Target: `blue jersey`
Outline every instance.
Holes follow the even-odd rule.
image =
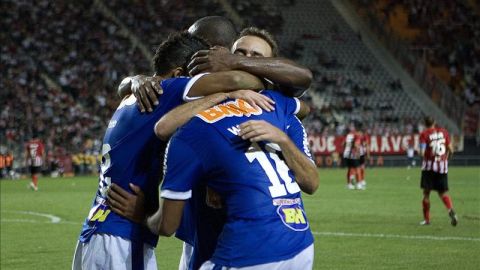
[[[103,233],[117,236],[128,239],[134,242],[143,242],[155,247],[159,237],[154,235],[144,226],[130,221],[114,213],[106,204],[106,192],[111,183],[115,183],[124,189],[133,193],[129,187],[129,182],[141,187],[145,194],[147,213],[153,213],[158,207],[158,186],[162,175],[163,155],[165,147],[165,143],[155,137],[154,130],[154,125],[162,116],[178,105],[182,104],[193,80],[199,77],[188,78],[182,77],[178,78],[165,80],[161,82],[163,93],[159,98],[159,104],[152,113],[142,115],[136,107],[136,100],[133,95],[123,100],[117,109],[110,121],[104,137],[102,149],[102,161],[98,188],[89,214],[84,223],[80,238],[80,242],[88,242],[93,233]]]
[[[242,140],[237,134],[239,130],[238,125],[248,120],[265,120],[290,135],[295,144],[311,158],[307,148],[306,136],[302,126],[294,114],[298,109],[298,101],[272,91],[262,92],[275,101],[275,111],[267,112],[250,107],[247,103],[241,100],[230,101],[216,106],[199,114],[177,132],[170,142],[168,149],[164,180],[161,190],[161,197],[178,201],[191,199],[193,187],[203,182],[220,194],[224,200],[224,206],[226,210],[226,222],[220,235],[211,260],[217,265],[232,267],[242,267],[289,259],[314,242],[304,209],[299,186],[284,160],[279,146],[269,142],[252,143]],[[196,222],[202,222],[202,216],[197,216]]]

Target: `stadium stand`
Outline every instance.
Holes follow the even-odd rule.
[[[355,2],[362,14],[370,16],[374,14],[378,27],[383,28],[383,32],[404,43],[410,54],[419,58],[425,63],[424,72],[433,79],[437,78],[447,85],[447,89],[460,97],[466,106],[461,125],[466,136],[475,136],[478,132],[478,122],[480,107],[480,70],[479,66],[480,60],[480,16],[475,1],[428,1],[424,0],[406,1],[367,0]]]
[[[362,42],[361,36],[352,30],[329,1],[304,1],[294,9],[285,9],[284,14],[288,27],[280,37],[282,44],[291,44],[285,52],[286,55],[298,60],[312,69],[315,75],[315,84],[310,94],[316,108],[308,120],[307,124],[309,132],[320,132],[324,134],[343,134],[348,124],[353,121],[363,122],[369,134],[399,134],[410,133],[417,128],[416,124],[423,114],[404,92],[398,79],[389,75]],[[303,18],[307,18],[311,23],[305,25]],[[293,29],[303,29],[301,34]]]
[[[47,151],[64,155],[75,154],[74,165],[78,172],[92,171],[93,158],[88,158],[89,169],[82,169],[85,163],[79,155],[97,156],[106,124],[117,104],[116,87],[122,77],[134,74],[150,74],[150,56],[157,44],[172,31],[183,29],[199,17],[210,15],[221,15],[242,19],[239,28],[252,24],[269,30],[277,36],[284,55],[310,67],[316,76],[312,90],[304,98],[309,101],[313,109],[305,124],[310,132],[328,135],[343,134],[349,123],[353,121],[364,122],[368,133],[385,135],[410,134],[422,128],[418,124],[424,113],[405,91],[400,80],[389,74],[362,42],[362,36],[351,29],[329,0],[313,1],[277,0],[253,1],[226,0],[214,1],[173,1],[136,1],[128,0],[112,1],[90,0],[78,2],[40,0],[33,5],[28,1],[7,0],[0,2],[1,26],[9,32],[2,32],[0,96],[2,103],[0,110],[0,144],[14,150],[17,156],[21,156],[23,144],[36,129],[46,143]],[[472,135],[478,132],[479,93],[478,44],[474,60],[468,57],[472,52],[456,44],[451,45],[458,76],[454,89],[465,88],[463,96],[469,105],[465,114],[465,131]],[[361,8],[375,6],[379,17],[402,18],[412,23],[394,33],[404,34],[417,46],[426,46],[445,37],[432,37],[428,41],[415,39],[423,34],[425,24],[431,23],[429,16],[414,17],[409,13],[412,9],[427,10],[432,8],[427,1],[393,1],[388,5],[382,0],[362,0]],[[466,20],[475,19],[474,34],[478,36],[478,17],[460,4],[445,4],[449,16],[455,19],[453,25],[439,24],[447,36],[464,25]],[[452,53],[444,50],[435,50],[428,58],[451,73],[451,61],[438,61]],[[388,26],[395,30],[395,22]],[[445,82],[452,82],[451,75]],[[310,23],[304,23],[306,17]]]

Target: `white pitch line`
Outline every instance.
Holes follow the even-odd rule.
[[[76,225],[80,225],[84,224],[80,222],[67,221],[63,220],[59,217],[51,214],[35,212],[31,211],[21,211],[5,210],[0,212],[9,213],[13,213],[29,215],[45,217],[49,219],[51,221],[43,221],[28,219],[0,219],[0,222],[17,223],[38,223],[59,224],[69,224]]]
[[[8,211],[3,211],[1,212],[6,212],[23,214],[37,216],[45,217],[50,219],[51,223],[59,223],[61,220],[61,218],[57,216],[49,214],[35,212],[29,211],[10,211],[6,210]]]
[[[480,238],[464,237],[447,236],[443,237],[438,236],[420,235],[409,235],[387,234],[380,234],[360,233],[356,233],[334,232],[319,232],[311,231],[315,235],[328,236],[351,237],[357,237],[380,238],[389,238],[410,239],[423,240],[446,241],[454,240],[459,241],[480,241]]]
[[[312,231],[312,234],[316,235],[325,236],[350,237],[356,237],[379,238],[388,238],[409,239],[424,240],[445,241],[449,241],[453,240],[460,241],[480,241],[480,238],[464,237],[444,236],[446,237],[423,235],[410,235],[388,234],[357,233],[335,232],[320,232]],[[70,221],[62,221],[60,217],[54,215],[48,214],[29,211],[1,211],[3,212],[18,213],[22,214],[38,216],[46,217],[50,219],[50,223],[54,223],[71,224],[78,225],[83,223],[79,223]],[[40,221],[33,220],[27,219],[1,219],[0,222],[12,222],[35,223],[40,223]]]

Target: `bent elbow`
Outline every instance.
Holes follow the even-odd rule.
[[[243,77],[240,72],[232,72],[229,78],[230,78],[230,85],[238,86],[239,85],[243,82]]]
[[[167,127],[161,120],[156,123],[154,128],[154,132],[157,137],[158,138],[163,141],[167,141],[169,138],[170,137],[167,131]]]
[[[312,184],[306,187],[302,190],[303,192],[309,195],[313,195],[316,191],[318,188],[318,180],[316,183],[312,183]]]
[[[317,190],[319,186],[319,178],[317,169],[315,167],[315,170],[312,170],[312,171],[308,177],[308,180],[307,180],[309,184],[305,191],[304,192],[310,195],[313,195]]]
[[[170,228],[164,227],[166,226],[161,226],[158,231],[158,235],[164,236],[166,237],[170,237],[175,233],[176,229]]]
[[[303,87],[304,85],[305,89],[308,89],[310,87],[313,80],[313,74],[309,69],[305,69],[304,72],[304,78],[303,81],[304,79]]]

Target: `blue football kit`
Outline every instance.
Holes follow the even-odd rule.
[[[181,77],[165,80],[160,83],[164,93],[159,97],[159,103],[151,114],[142,114],[136,107],[136,100],[133,95],[123,100],[115,112],[110,121],[103,140],[102,153],[102,160],[99,178],[99,185],[90,212],[83,225],[79,241],[87,244],[93,234],[107,234],[124,238],[132,241],[132,252],[141,255],[144,242],[153,247],[157,245],[158,237],[152,233],[143,225],[134,223],[115,213],[107,205],[107,188],[113,183],[132,193],[129,182],[139,186],[145,194],[146,213],[152,213],[158,209],[158,188],[162,173],[164,152],[166,144],[157,138],[154,133],[154,125],[165,114],[185,101],[189,89],[200,76],[191,77]],[[135,250],[137,246],[139,250]]]
[[[191,191],[200,185],[207,185],[221,195],[224,201],[225,215],[225,224],[217,239],[211,239],[217,243],[209,259],[217,265],[229,267],[241,267],[285,260],[293,257],[313,243],[313,238],[305,212],[299,186],[295,181],[295,177],[286,164],[278,145],[268,142],[251,143],[240,138],[238,134],[240,124],[249,120],[265,120],[288,134],[297,147],[311,159],[305,132],[295,113],[299,111],[299,103],[297,99],[286,97],[274,91],[266,90],[261,92],[275,101],[275,111],[267,112],[252,107],[242,100],[231,100],[211,108],[199,114],[179,130],[170,141],[166,154],[164,181],[161,188],[161,196],[166,199],[177,200],[188,200],[177,235],[184,235],[184,241],[193,245],[195,250],[202,250],[202,245],[209,244],[198,240],[203,228],[208,228],[208,219],[201,216],[195,201],[205,200],[204,197],[197,200],[190,200],[196,193]]]

